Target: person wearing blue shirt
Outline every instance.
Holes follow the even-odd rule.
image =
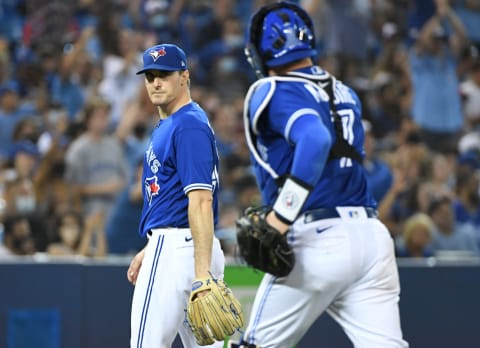
[[[455,150],[459,139],[460,133],[464,124],[464,118],[459,90],[459,81],[457,73],[458,58],[465,44],[466,34],[464,26],[449,6],[447,0],[436,1],[436,11],[422,27],[409,55],[413,90],[413,97],[411,111],[413,119],[420,130],[422,140],[430,148],[435,151],[443,152]]]
[[[400,288],[393,241],[387,227],[377,218],[375,201],[369,188],[362,163],[364,155],[364,132],[361,121],[361,104],[356,92],[312,62],[316,54],[314,32],[311,19],[302,8],[290,2],[277,2],[260,8],[251,19],[245,55],[260,78],[251,85],[245,99],[244,108],[245,133],[263,205],[271,208],[265,219],[279,234],[284,234],[295,255],[295,265],[287,276],[278,277],[266,272],[254,299],[249,322],[239,343],[232,343],[231,347],[291,347],[297,345],[310,327],[325,311],[339,323],[355,347],[409,347],[402,337],[398,305]]]
[[[219,241],[214,235],[214,227],[218,219],[218,174],[219,162],[214,135],[205,112],[190,96],[190,77],[185,53],[180,47],[170,44],[162,44],[148,48],[143,55],[144,68],[137,73],[144,74],[146,89],[151,101],[158,110],[159,120],[152,133],[150,143],[145,153],[142,178],[143,206],[139,227],[140,236],[148,238],[148,243],[132,260],[127,273],[128,280],[135,285],[132,303],[131,320],[131,347],[170,347],[178,332],[184,345],[188,347],[198,347],[194,335],[185,321],[185,314],[193,281],[211,277],[223,278],[224,258]],[[211,346],[223,348],[223,342],[216,342]]]
[[[36,111],[35,106],[30,103],[21,102],[20,87],[17,81],[12,80],[0,85],[0,162],[9,160],[13,146],[13,135],[16,125],[21,121],[31,116],[35,115]]]
[[[393,183],[393,175],[392,170],[386,162],[380,158],[375,148],[376,142],[374,135],[372,133],[370,121],[362,120],[363,127],[365,132],[365,140],[364,145],[365,153],[365,157],[363,161],[363,165],[366,171],[366,177],[373,196],[378,203],[380,203],[390,189]]]

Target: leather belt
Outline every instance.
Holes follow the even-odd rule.
[[[318,209],[310,210],[304,213],[304,223],[307,223],[315,221],[324,219],[337,218],[341,217],[337,210],[333,208],[320,208]],[[364,207],[366,214],[368,218],[378,218],[378,213],[376,209],[371,207]]]

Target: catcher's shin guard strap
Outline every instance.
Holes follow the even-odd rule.
[[[296,178],[289,176],[285,181],[281,190],[274,204],[273,209],[279,219],[288,224],[292,224],[299,214],[312,189],[313,188],[309,185]]]

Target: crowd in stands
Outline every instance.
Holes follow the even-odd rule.
[[[5,0],[0,3],[0,220],[2,243],[0,254],[29,255],[34,254],[100,256],[133,253],[146,243],[137,234],[142,205],[141,180],[142,162],[151,131],[159,120],[145,92],[142,77],[136,75],[144,49],[157,43],[171,42],[184,48],[189,58],[192,98],[206,110],[216,134],[220,158],[220,221],[215,231],[228,255],[235,255],[235,220],[246,207],[260,202],[243,133],[242,109],[245,93],[255,77],[243,55],[246,28],[251,12],[270,0]],[[364,164],[373,193],[378,202],[379,215],[392,231],[398,257],[427,257],[449,252],[478,255],[480,241],[480,0],[297,0],[311,15],[315,23],[318,48],[317,63],[355,89],[361,98],[366,135]]]

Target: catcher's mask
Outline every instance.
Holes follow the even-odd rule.
[[[266,75],[267,68],[279,66],[307,57],[313,57],[318,53],[315,49],[315,41],[314,30],[312,21],[304,9],[294,4],[287,2],[279,2],[264,6],[257,11],[252,17],[250,21],[250,28],[245,53],[247,59],[259,78]]]

